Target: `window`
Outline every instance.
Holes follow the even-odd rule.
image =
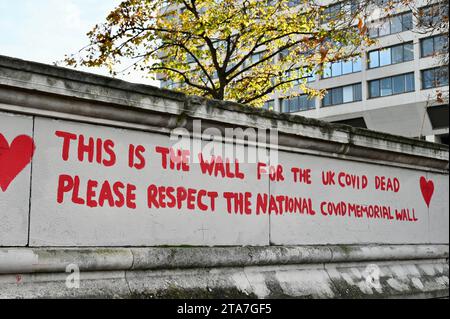
[[[400,76],[396,76],[392,78],[392,90],[393,94],[399,94],[403,92],[405,92],[406,82],[403,76],[401,74]]]
[[[414,50],[413,43],[408,43],[403,45],[403,61],[409,61],[414,60]]]
[[[301,80],[306,79],[307,84],[308,83],[316,81],[315,80],[315,73],[314,71],[310,71],[309,72],[307,68],[302,69],[298,68],[299,69],[294,69],[286,72],[286,80],[293,79],[291,80],[298,79],[294,81],[293,80],[294,85],[298,85],[304,81]]]
[[[354,61],[353,67],[353,71],[356,72],[360,72],[362,69],[362,62],[360,57]]]
[[[412,12],[405,12],[407,13],[400,14],[392,17],[380,23],[378,23],[376,27],[371,27],[369,30],[369,35],[371,38],[375,38],[391,34],[393,34],[402,32],[413,29]]]
[[[372,98],[387,96],[404,93],[411,92],[415,90],[414,79],[414,73],[408,73],[390,77],[388,77],[371,81],[369,81],[369,97]]]
[[[391,49],[381,49],[383,50],[379,50],[379,56],[380,66],[383,66],[388,65],[392,63],[391,53]]]
[[[332,105],[331,99],[332,93],[331,95],[331,91],[328,91],[324,96],[322,102],[322,103],[323,108],[324,106],[328,106]]]
[[[390,33],[399,33],[403,31],[402,16],[400,15],[392,17],[392,18],[390,22]]]
[[[348,74],[353,72],[353,65],[352,61],[344,61],[346,62],[342,62],[342,74]]]
[[[315,108],[315,99],[313,98],[307,97],[309,96],[305,94],[296,97],[288,98],[283,99],[281,105],[282,103],[282,112],[296,112],[309,110]]]
[[[434,43],[433,38],[428,38],[426,39],[422,39],[421,42],[421,57],[423,57],[432,56],[434,53]]]
[[[412,30],[413,28],[413,18],[412,13],[407,13],[402,15],[402,31]]]
[[[268,110],[269,110],[273,111],[275,106],[275,101],[273,100],[269,100],[265,102],[263,106],[263,109]]]
[[[333,77],[334,76],[338,76],[342,75],[342,63],[340,62],[334,62],[336,63],[332,63],[331,72]]]
[[[444,53],[449,50],[448,49],[448,37],[444,35],[436,35],[438,36],[428,37],[430,38],[421,39],[420,44],[421,42],[421,57],[426,57]]]
[[[345,86],[347,87],[343,87],[343,103],[353,102],[353,87],[351,86]]]
[[[342,87],[340,88],[334,88],[330,91],[332,91],[332,102],[330,102],[334,105],[341,104],[343,103],[343,89]]]
[[[361,101],[362,97],[361,84],[357,83],[358,84],[354,84],[346,86],[328,89],[322,101],[322,105],[323,107],[358,101]]]
[[[392,64],[399,63],[403,62],[403,46],[396,46],[391,48],[391,55],[392,53],[391,60]]]
[[[439,54],[448,52],[449,47],[448,44],[448,37],[444,35],[440,35],[442,36],[436,36],[434,40],[434,48],[435,52],[439,53]]]
[[[362,87],[361,83],[358,83],[353,85],[353,100],[356,101],[361,101],[362,99]]]
[[[369,68],[375,68],[392,64],[400,63],[413,60],[414,59],[413,50],[413,43],[411,42],[402,44],[369,52]]]
[[[387,20],[380,25],[378,33],[379,33],[378,35],[379,37],[383,36],[388,35],[391,33],[391,25],[390,20]]]
[[[430,69],[424,70],[422,72],[422,88],[425,89],[434,88],[448,85],[448,66],[443,66],[434,68]]]
[[[324,72],[322,78],[327,78],[334,77],[347,74],[359,72],[361,71],[361,57],[356,57],[350,58],[347,60],[341,60],[336,62],[330,63],[326,63],[324,67]]]
[[[448,22],[448,11],[449,13],[448,5],[448,1],[441,1],[435,4],[429,6],[423,7],[418,10],[418,21],[417,25],[421,28],[431,28],[435,29],[437,25],[438,27],[443,23]]]
[[[326,23],[332,20],[334,20],[338,18],[341,18],[343,14],[348,13],[354,14],[358,9],[359,5],[357,0],[346,0],[348,1],[344,1],[336,3],[330,5],[324,9],[322,19],[322,23]]]
[[[369,68],[375,68],[380,66],[379,61],[379,52],[377,51],[371,51],[373,52],[369,52]]]
[[[375,97],[379,97],[380,95],[380,82],[378,81],[371,81],[369,85],[369,93],[370,97],[374,98]]]
[[[378,28],[371,27],[370,29],[369,27],[369,31],[368,33],[370,38],[374,38],[378,37]]]
[[[380,80],[380,96],[385,96],[392,95],[392,78],[388,77],[390,78],[385,78]]]
[[[405,76],[405,92],[411,92],[415,90],[415,84],[414,73],[410,73]]]

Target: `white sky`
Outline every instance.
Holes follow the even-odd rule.
[[[110,11],[122,1],[119,0],[0,0],[0,54],[27,60],[51,64],[64,58],[65,54],[75,53],[88,43],[87,32],[91,30],[94,25],[102,22]],[[157,85],[159,83],[146,78],[141,74],[134,73],[128,76],[119,76],[127,81]],[[94,73],[108,75],[106,71],[95,68],[82,70]]]

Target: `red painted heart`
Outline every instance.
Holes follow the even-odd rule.
[[[428,207],[430,207],[431,200],[433,196],[435,188],[434,185],[433,181],[428,181],[425,177],[421,177],[420,182],[420,186],[423,197]]]
[[[35,149],[35,145],[32,138],[26,135],[17,136],[12,142],[10,146],[4,137],[0,132],[0,189],[5,192],[11,183],[18,175],[31,161]]]

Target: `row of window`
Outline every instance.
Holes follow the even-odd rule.
[[[375,38],[398,33],[413,29],[413,13],[410,11],[373,22],[372,25],[369,29],[369,35],[371,38]],[[448,2],[442,2],[444,3],[434,4],[420,8],[417,15],[419,16],[418,27],[432,27],[438,25],[443,22],[442,20],[448,19]],[[346,12],[354,14],[358,10],[359,6],[358,1],[351,0],[332,4],[327,7],[324,11],[324,15],[323,22],[327,22],[333,19],[339,18],[340,14]],[[401,0],[379,0],[374,2],[381,8],[391,7],[395,2],[401,2]]]
[[[324,67],[323,78],[328,78],[353,73],[360,72],[362,67],[361,58],[362,57],[355,57],[346,61],[343,60],[331,63],[326,63]]]
[[[382,20],[373,23],[369,30],[369,35],[371,38],[375,38],[410,30],[413,28],[413,15],[411,11],[402,13]],[[419,8],[416,16],[418,19],[417,26],[421,28],[434,28],[448,21],[448,1],[443,1]],[[381,7],[386,7],[392,5],[393,0],[382,0],[387,1],[385,4],[381,4]]]
[[[414,49],[413,42],[408,42],[397,45],[379,49],[368,52],[368,68],[371,69],[380,67],[414,60]],[[357,56],[349,59],[326,63],[324,66],[324,71],[322,77],[324,79],[353,73],[360,72],[362,68],[362,64],[361,57]],[[448,38],[444,35],[438,35],[426,38],[420,40],[420,50],[422,58],[436,55],[444,53],[448,50]],[[247,60],[243,67],[245,67],[257,62],[263,58],[265,51],[253,54],[249,60]],[[316,81],[314,73],[305,76],[308,82]],[[288,77],[291,77],[292,72],[298,72],[299,69],[286,73]]]
[[[412,12],[406,12],[389,18],[372,25],[369,29],[369,37],[376,38],[392,34],[394,34],[414,29],[413,28],[413,16]]]
[[[415,91],[415,85],[414,72],[404,74],[373,80],[368,82],[369,94],[369,99],[411,92]],[[322,100],[322,107],[342,104],[360,101],[362,100],[362,87],[361,83],[354,84],[328,89]],[[422,89],[428,89],[448,85],[448,67],[444,66],[421,71],[422,77]],[[315,98],[310,98],[305,94],[296,97],[281,99],[281,112],[296,112],[315,109]],[[264,106],[265,109],[274,109],[274,100],[269,100]]]
[[[369,98],[373,98],[387,96],[404,93],[411,92],[415,90],[414,73],[409,73],[390,77],[388,77],[371,81],[369,81]]]
[[[398,45],[371,51],[369,53],[369,69],[374,68],[380,67],[392,64],[400,63],[410,61],[414,59],[413,42],[409,42]]]
[[[328,90],[324,97],[322,101],[322,106],[324,107],[328,106],[341,104],[354,102],[362,100],[362,90],[361,83],[351,85],[333,88]]]
[[[332,4],[326,7],[323,12],[322,23],[326,23],[333,20],[337,19],[343,15],[345,13],[349,13],[354,14],[358,9],[359,5],[357,0],[346,0],[348,1],[344,1]]]
[[[308,110],[316,108],[315,107],[315,98],[311,98],[307,95],[302,95],[294,97],[282,99],[281,104],[282,113],[283,112],[295,112]]]
[[[413,72],[380,79],[369,81],[369,98],[373,98],[411,92],[415,90],[415,86],[414,73]],[[448,85],[448,66],[442,66],[424,70],[421,71],[422,89],[426,89],[435,88]]]
[[[298,68],[293,70],[285,72],[288,79],[299,79],[294,81],[294,85],[299,85],[302,81],[302,79],[306,79],[306,82],[314,82],[315,80],[315,74],[313,71],[309,72],[305,69]]]
[[[443,24],[448,23],[448,14],[449,10],[448,6],[449,2],[447,1],[437,1],[439,2],[420,8],[417,15],[421,17],[418,22],[418,26],[424,28],[431,28],[433,29]]]
[[[401,44],[368,52],[368,68],[370,69],[414,60],[414,50],[413,41]],[[346,61],[343,60],[331,63],[327,63],[324,67],[324,71],[323,78],[328,78],[362,71],[361,70],[361,57],[356,57]],[[425,38],[420,40],[421,53],[421,57],[425,57],[432,56],[444,53],[448,50],[448,38],[444,35],[431,36],[433,37]]]

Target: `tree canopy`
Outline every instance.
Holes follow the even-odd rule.
[[[322,93],[309,88],[307,77],[313,73],[322,74],[324,63],[350,57],[362,47],[371,43],[365,22],[370,13],[366,2],[356,0],[340,2],[338,6],[327,7],[308,0],[125,0],[108,15],[105,22],[97,25],[88,34],[91,43],[79,53],[65,58],[68,65],[107,66],[113,74],[120,71],[137,69],[159,75],[163,80],[178,83],[177,90],[220,100],[229,100],[259,106],[274,92],[303,92],[314,96]],[[298,86],[300,90],[291,90],[293,86]]]

